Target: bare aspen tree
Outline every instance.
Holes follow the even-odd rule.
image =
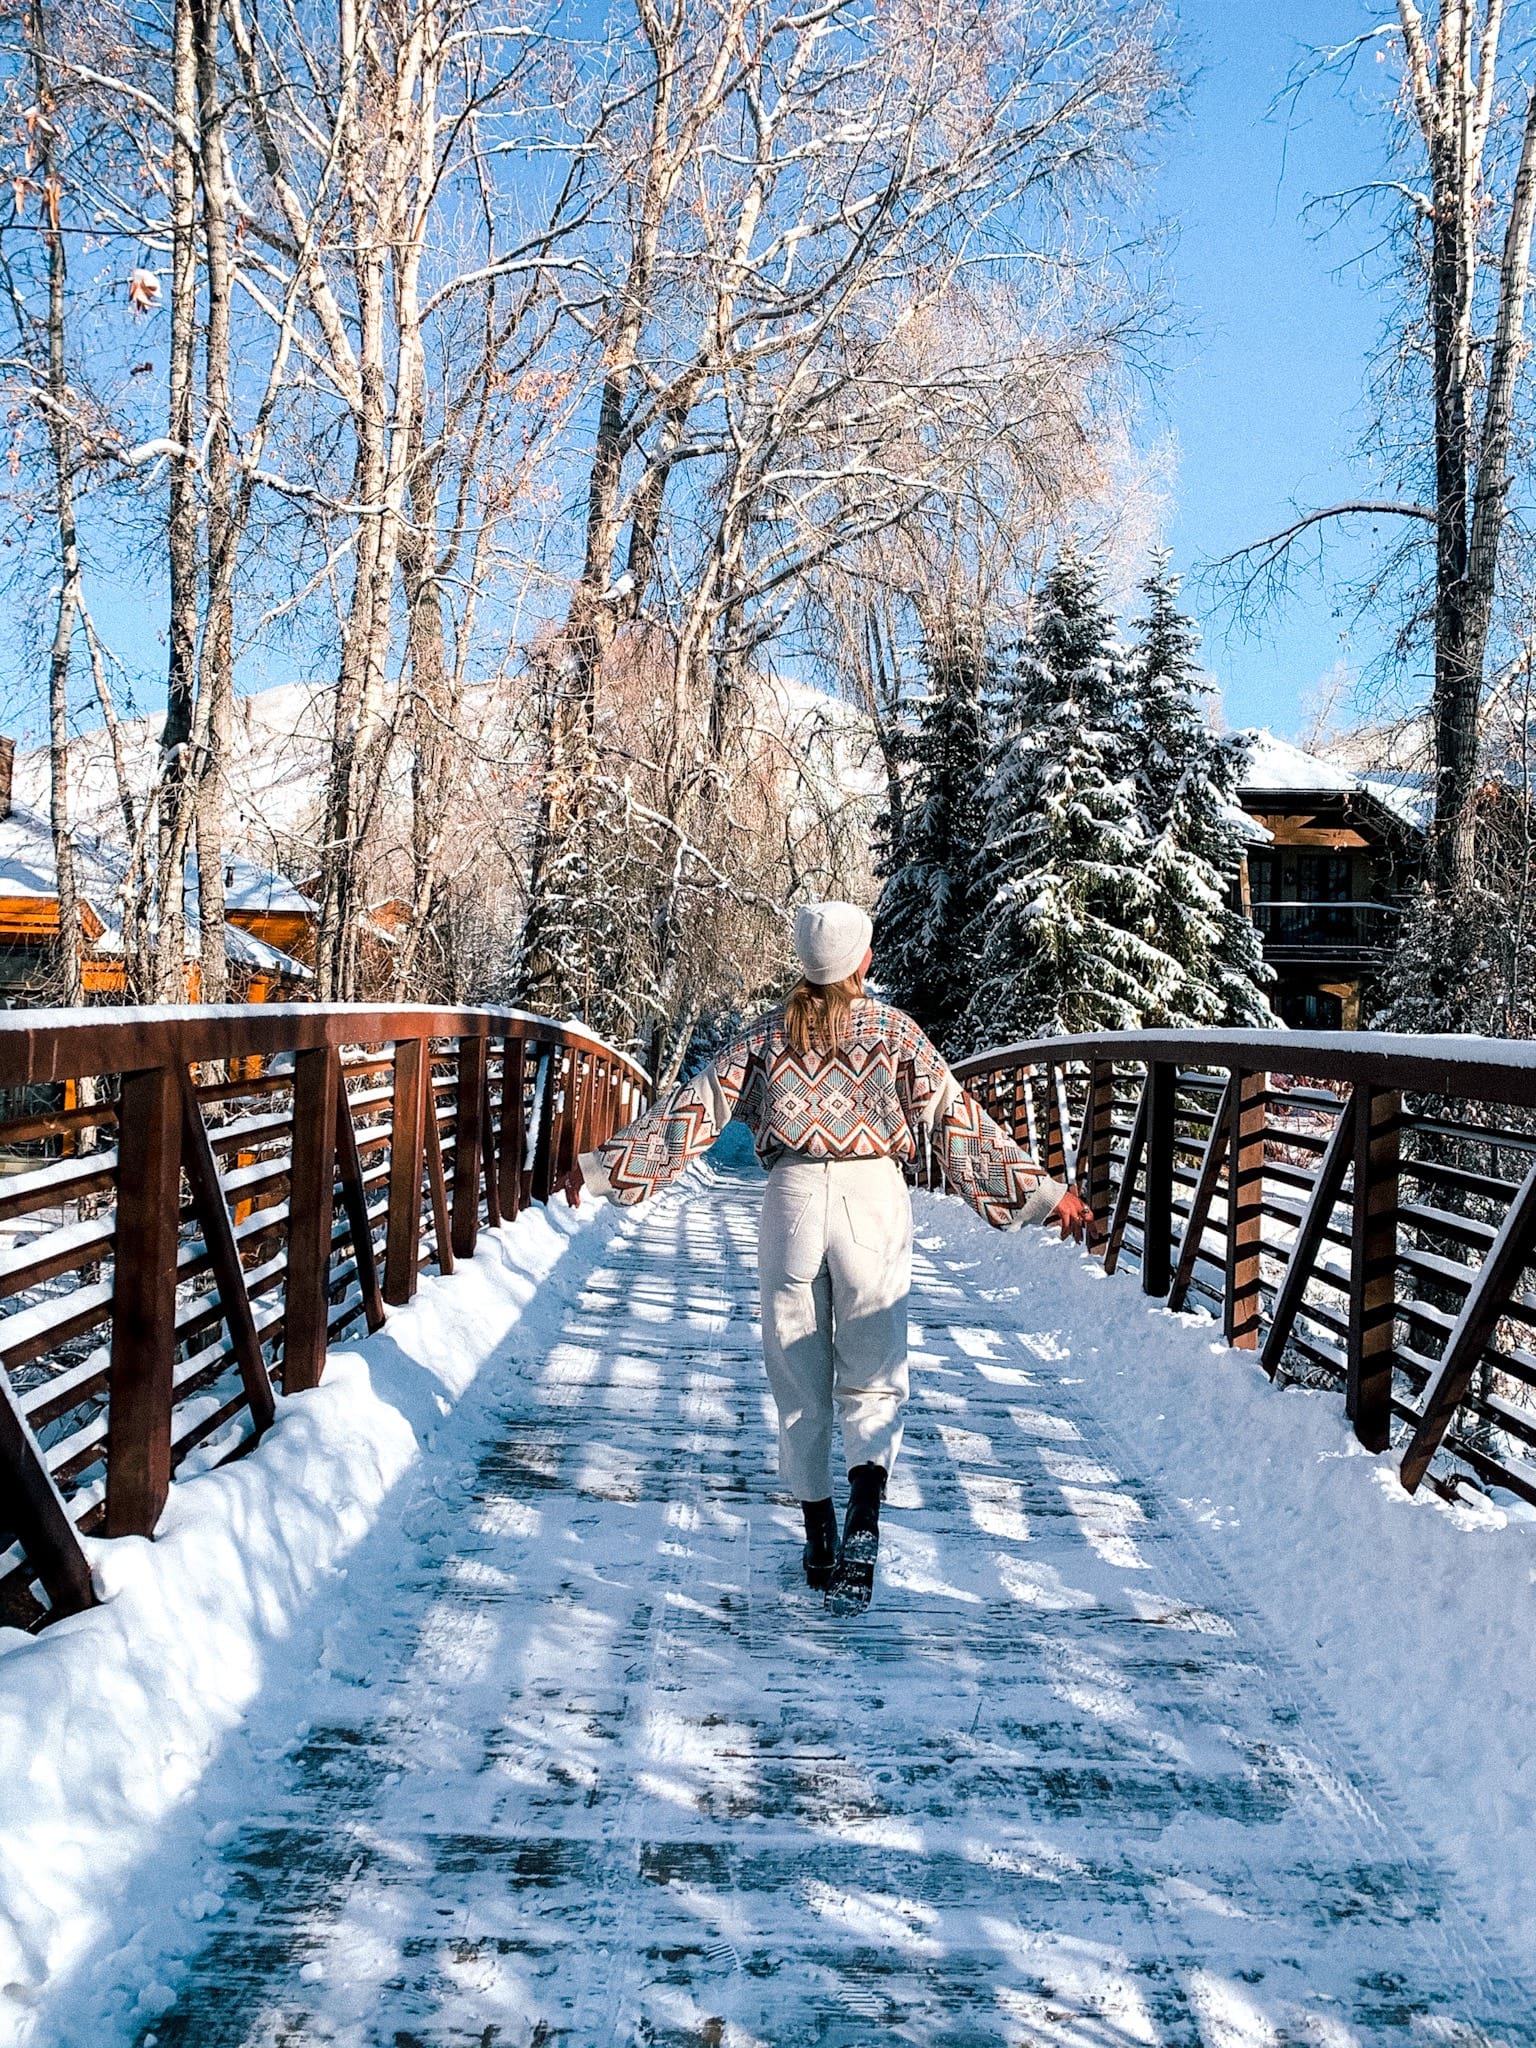
[[[231,231],[222,82],[219,69],[219,0],[192,0],[192,33],[195,51],[205,296],[204,450],[206,595],[198,668],[198,723],[202,742],[194,762],[201,996],[206,1003],[223,1001],[227,982],[224,874],[225,850],[224,784],[232,729],[234,693],[233,585],[238,521],[233,506],[231,352],[232,292]]]
[[[873,18],[835,3],[758,25],[715,108],[706,32],[693,28],[700,73],[673,151],[658,151],[659,89],[634,186],[674,198],[658,224],[642,205],[632,243],[649,304],[632,288],[614,302],[619,358],[605,385],[593,462],[585,562],[556,664],[547,791],[534,855],[525,993],[557,1004],[590,977],[591,942],[572,921],[578,896],[591,906],[591,819],[580,790],[593,765],[572,759],[561,714],[568,689],[591,699],[594,645],[629,619],[664,615],[674,640],[673,699],[703,717],[698,743],[678,741],[669,811],[688,834],[694,807],[719,795],[739,676],[789,615],[815,565],[911,518],[960,462],[959,443],[982,427],[981,386],[997,376],[958,353],[941,381],[901,354],[903,337],[971,263],[1005,260],[987,244],[1013,210],[1100,174],[1154,109],[1163,81],[1146,17],[1081,1],[1055,10],[1017,0],[1003,7],[958,10],[941,24],[920,9],[892,8]],[[652,921],[676,932],[682,897],[672,876]],[[629,365],[630,335],[644,336],[645,360]],[[555,934],[563,922],[569,957],[562,968]]]
[[[424,426],[424,396],[435,359],[433,337],[465,293],[495,279],[537,274],[558,226],[536,220],[525,237],[488,234],[458,249],[459,201],[474,183],[483,125],[521,93],[523,69],[548,42],[532,15],[511,25],[478,0],[337,1],[334,44],[287,15],[266,26],[258,9],[230,0],[231,28],[261,179],[279,217],[269,232],[287,279],[302,284],[308,371],[323,387],[321,414],[346,432],[346,476],[287,479],[283,486],[310,509],[326,550],[325,582],[337,599],[340,629],[327,782],[319,839],[318,994],[345,997],[357,986],[363,850],[379,810],[403,715],[392,667],[397,590],[405,580],[408,661],[435,693],[428,641],[437,582],[435,533],[410,531],[418,511],[434,506],[442,453]],[[493,353],[480,353],[484,378],[503,373]],[[424,792],[437,785],[437,770],[428,762]]]
[[[137,146],[124,150],[106,96],[93,83],[121,54],[112,25],[31,1],[20,13],[25,61],[7,81],[19,96],[16,133],[25,137],[23,162],[12,169],[13,218],[0,233],[0,281],[16,323],[17,352],[5,362],[22,415],[35,410],[45,451],[37,495],[46,503],[46,515],[33,506],[25,436],[13,442],[11,499],[23,534],[45,517],[59,535],[57,566],[49,560],[47,695],[50,813],[59,899],[58,969],[51,986],[66,1001],[83,999],[86,944],[76,841],[81,805],[76,770],[85,748],[74,730],[85,710],[71,690],[82,647],[97,706],[111,739],[110,756],[131,864],[146,868],[142,818],[119,740],[109,661],[87,603],[83,535],[95,502],[114,496],[116,517],[128,509],[121,491],[127,442],[112,402],[110,367],[98,362],[101,279],[92,230],[118,189],[133,188]],[[143,911],[146,890],[125,881],[120,894],[126,987],[134,997],[153,991]],[[24,546],[7,555],[13,620],[26,604],[28,550]],[[152,298],[148,276],[138,272],[136,285]],[[125,310],[137,327],[131,292]]]
[[[171,55],[171,327],[167,430],[170,475],[167,549],[169,579],[168,658],[156,881],[155,979],[161,1001],[184,999],[186,954],[184,880],[187,851],[194,823],[193,730],[196,707],[200,596],[199,508],[197,498],[194,393],[197,316],[197,66],[192,0],[173,0]]]
[[[561,960],[556,930],[563,842],[571,835],[589,835],[596,685],[600,664],[620,625],[639,613],[667,471],[664,460],[641,488],[628,567],[619,573],[614,560],[626,522],[625,459],[639,438],[631,411],[632,389],[646,371],[639,358],[642,338],[655,313],[662,240],[693,151],[729,96],[749,0],[729,0],[719,9],[660,8],[653,0],[635,0],[642,45],[642,78],[627,124],[633,151],[614,187],[633,194],[622,232],[626,245],[617,286],[601,313],[602,364],[591,455],[586,474],[583,559],[572,592],[557,661],[546,687],[544,788],[534,834],[520,992],[523,999],[561,1009],[573,993],[571,962]],[[675,439],[680,409],[676,400],[663,410],[663,435]]]
[[[1402,68],[1401,110],[1416,161],[1380,183],[1401,211],[1409,296],[1400,349],[1390,382],[1417,408],[1416,366],[1429,367],[1422,412],[1408,431],[1407,493],[1362,496],[1309,511],[1227,560],[1241,596],[1273,591],[1282,584],[1298,542],[1342,518],[1402,521],[1434,545],[1427,597],[1411,579],[1404,599],[1410,640],[1421,609],[1431,622],[1433,670],[1430,712],[1435,778],[1431,873],[1435,890],[1450,897],[1473,883],[1479,769],[1479,722],[1509,517],[1512,448],[1526,344],[1524,332],[1536,207],[1536,94],[1499,75],[1506,0],[1441,0],[1426,13],[1415,0],[1397,0],[1396,20],[1327,55],[1330,62],[1345,62],[1367,44],[1395,43]]]
[[[31,0],[27,21],[36,95],[35,141],[47,269],[46,364],[41,373],[46,398],[45,419],[52,460],[54,508],[59,553],[59,582],[55,624],[49,656],[50,811],[57,880],[59,998],[70,1005],[83,997],[83,943],[70,814],[70,748],[69,695],[72,649],[80,606],[81,567],[75,501],[75,453],[66,351],[66,254],[61,220],[62,184],[56,105],[49,63],[49,32],[44,0]]]

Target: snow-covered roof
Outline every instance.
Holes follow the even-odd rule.
[[[50,902],[57,897],[57,879],[52,830],[46,819],[21,805],[0,820],[0,897],[31,897]],[[114,866],[94,839],[82,834],[76,841],[76,889],[106,923],[113,917],[118,895],[121,869]]]
[[[1427,779],[1405,775],[1400,778],[1364,777],[1361,785],[1380,802],[1416,829],[1427,830],[1431,820],[1433,795]]]
[[[268,914],[289,913],[318,916],[318,905],[286,877],[240,859],[228,859],[225,863],[225,901],[228,910]],[[195,891],[197,883],[196,861],[189,864],[188,891]]]
[[[1241,734],[1249,747],[1249,759],[1239,793],[1246,802],[1269,796],[1366,795],[1414,829],[1424,829],[1428,797],[1412,777],[1400,781],[1368,776],[1318,756],[1262,727]]]
[[[1273,792],[1316,793],[1325,791],[1349,793],[1363,786],[1363,778],[1356,773],[1337,766],[1260,727],[1240,735],[1249,745],[1249,763],[1242,782],[1243,792]]]
[[[47,820],[26,806],[16,805],[0,822],[0,896],[53,901],[57,895],[57,876],[52,831]],[[127,863],[120,848],[79,831],[75,836],[77,890],[106,928],[95,950],[104,955],[121,954],[121,891]],[[229,911],[314,913],[317,907],[286,878],[240,859],[226,863],[226,904]],[[311,971],[289,955],[233,924],[226,927],[226,951],[229,959],[262,972],[277,973],[294,980],[310,979]],[[188,958],[198,957],[197,866],[190,864],[185,887]]]
[[[226,924],[225,929],[225,953],[229,961],[260,973],[277,975],[294,982],[312,980],[312,969],[236,924]],[[190,963],[200,957],[200,924],[193,906],[188,903],[185,929],[185,956]],[[120,957],[123,951],[121,927],[114,922],[94,949],[100,956]]]

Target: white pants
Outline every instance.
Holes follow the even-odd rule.
[[[908,1395],[907,1308],[911,1270],[912,1222],[910,1199],[899,1166],[891,1159],[820,1162],[793,1156],[780,1161],[770,1175],[761,1214],[759,1260],[765,1363],[779,1418],[779,1475],[785,1487],[801,1500],[824,1500],[831,1492],[831,1441],[834,1404],[840,1421],[846,1468],[871,1462],[892,1469],[902,1440],[902,1411]]]

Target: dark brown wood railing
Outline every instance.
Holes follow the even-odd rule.
[[[177,1468],[240,1456],[272,1420],[275,1396],[317,1384],[329,1342],[412,1298],[424,1260],[447,1272],[474,1251],[478,1231],[549,1197],[574,1158],[643,1108],[650,1082],[633,1062],[576,1027],[508,1011],[336,1006],[19,1013],[0,1018],[0,1623],[32,1627],[93,1599],[80,1534],[152,1534]],[[1177,1308],[1204,1306],[1275,1376],[1338,1388],[1362,1444],[1399,1456],[1405,1485],[1500,1487],[1536,1504],[1536,1046],[1354,1034],[1169,1032],[1055,1040],[991,1051],[957,1070],[997,1117],[1086,1194],[1105,1229],[1105,1264],[1138,1268],[1144,1292]]]
[[[1219,1315],[1232,1345],[1257,1350],[1270,1375],[1339,1389],[1361,1443],[1398,1457],[1404,1486],[1503,1488],[1536,1504],[1536,1045],[1376,1034],[1170,1032],[1059,1039],[995,1050],[961,1064],[956,1073],[999,1120],[1084,1193],[1101,1223],[1106,1267],[1135,1266],[1147,1295]]]
[[[576,1156],[636,1115],[650,1098],[649,1078],[630,1060],[578,1028],[511,1011],[304,1005],[164,1010],[29,1011],[0,1018],[0,1622],[29,1628],[93,1601],[80,1534],[152,1535],[178,1467],[240,1456],[273,1420],[275,1396],[318,1384],[329,1342],[411,1299],[424,1259],[446,1272],[473,1253],[482,1219],[494,1226],[550,1195]]]

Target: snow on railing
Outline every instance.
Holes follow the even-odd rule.
[[[199,1469],[242,1453],[272,1420],[275,1395],[317,1385],[331,1339],[362,1322],[372,1330],[414,1293],[423,1256],[445,1273],[473,1253],[482,1217],[494,1226],[555,1189],[577,1155],[628,1121],[650,1099],[650,1080],[634,1062],[577,1026],[507,1010],[274,1004],[270,1006],[15,1012],[0,1018],[0,1095],[12,1111],[0,1124],[0,1623],[28,1627],[93,1603],[81,1533],[152,1535],[177,1469]]]
[[[1536,1046],[1484,1039],[1360,1033],[1169,1032],[1055,1039],[992,1051],[960,1064],[956,1072],[997,1118],[1076,1184],[1097,1213],[1107,1271],[1124,1261],[1138,1267],[1144,1292],[1176,1309],[1204,1306],[1220,1317],[1232,1345],[1258,1350],[1271,1377],[1341,1388],[1357,1436],[1371,1451],[1399,1453],[1403,1485],[1500,1487],[1536,1504],[1536,1160]]]

